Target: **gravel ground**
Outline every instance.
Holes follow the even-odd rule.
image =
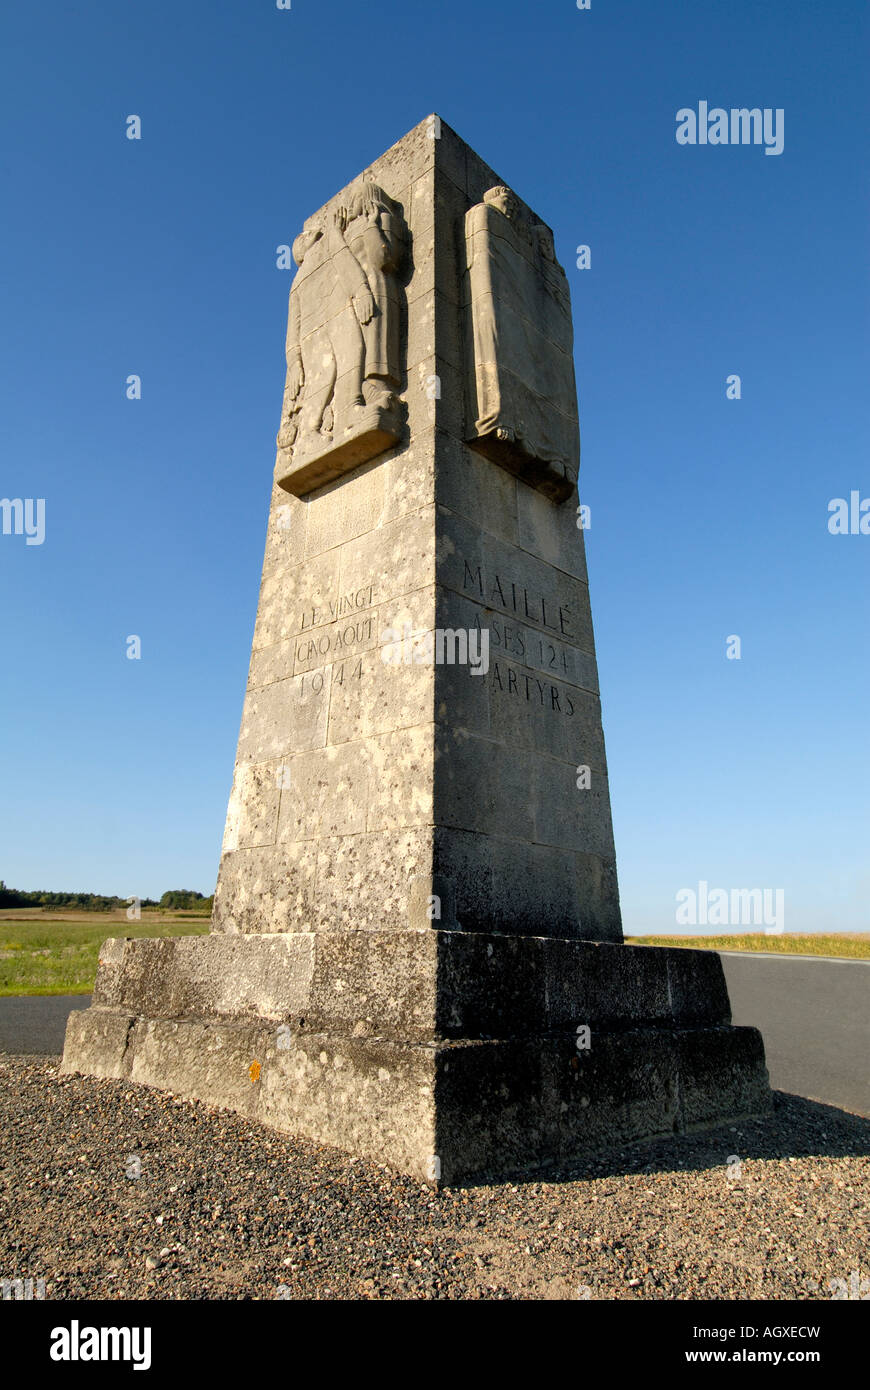
[[[57,1059],[0,1056],[0,1276],[46,1279],[46,1298],[276,1299],[434,1299],[830,1299],[829,1280],[870,1277],[866,1246],[869,1121],[781,1093],[773,1116],[697,1136],[634,1146],[541,1180],[437,1192],[375,1164],[260,1128],[237,1116],[120,1082],[57,1075]]]

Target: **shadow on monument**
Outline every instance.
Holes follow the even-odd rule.
[[[518,1184],[559,1184],[598,1178],[670,1172],[722,1170],[724,1182],[729,1160],[773,1160],[810,1157],[860,1157],[870,1155],[870,1120],[835,1107],[781,1091],[773,1091],[773,1108],[768,1115],[729,1123],[713,1129],[630,1143],[611,1150],[587,1155],[572,1164],[544,1165],[511,1178],[502,1176],[497,1181]],[[461,1182],[452,1186],[472,1189],[484,1179],[473,1182]]]

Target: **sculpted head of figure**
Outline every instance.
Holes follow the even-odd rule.
[[[375,217],[380,212],[390,210],[388,197],[378,185],[371,181],[364,181],[353,190],[348,207],[348,216],[350,220],[363,215],[368,218]]]
[[[545,259],[555,263],[556,259],[553,234],[547,226],[539,223],[535,225],[534,230],[540,252]]]
[[[319,218],[315,216],[306,220],[301,233],[295,239],[292,248],[292,254],[298,266],[302,265],[305,256],[310,248],[323,235],[323,228]]]
[[[504,185],[500,185],[487,190],[484,195],[484,202],[494,207],[505,215],[509,220],[514,221],[518,220],[520,211],[519,201],[514,193]]]

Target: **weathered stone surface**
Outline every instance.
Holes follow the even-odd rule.
[[[213,1016],[289,1023],[295,1032],[333,1031],[423,1040],[533,1036],[548,1030],[573,1032],[583,1024],[605,1031],[676,1026],[721,1026],[731,1021],[719,957],[703,952],[634,948],[576,940],[442,930],[440,920],[430,919],[415,929],[398,922],[394,931],[336,929],[272,935],[221,935],[168,939],[109,939],[102,947],[93,1005],[138,1016]]]
[[[436,1139],[442,1180],[448,1183],[568,1163],[584,1153],[641,1139],[683,1132],[697,1126],[702,1109],[696,1100],[704,1085],[703,1058],[726,1051],[723,1079],[706,1091],[708,1125],[714,1112],[736,1118],[764,1111],[770,1104],[766,1073],[759,1063],[760,1039],[755,1029],[695,1029],[689,1031],[644,1030],[602,1035],[589,1051],[578,1051],[571,1037],[447,1044],[439,1046],[435,1089]]]
[[[566,505],[554,509],[540,491],[529,487],[517,486],[517,529],[519,546],[546,562],[585,582],[587,578],[584,533],[580,526],[576,507]]]
[[[94,1004],[88,1010],[72,1010],[66,1028],[64,1055],[60,1070],[68,1072],[81,1072],[92,1076],[119,1079],[129,1074],[128,1059],[128,1040],[135,1021],[135,1016],[118,1010],[101,1008]]]
[[[623,945],[595,648],[576,482],[579,448],[567,286],[547,227],[446,124],[430,117],[302,224],[288,314],[287,374],[250,666],[210,937],[106,942],[91,1009],[70,1016],[63,1067],[162,1087],[394,1165],[427,1181],[456,1181],[571,1160],[588,1148],[712,1123],[768,1105],[763,1052],[755,1031],[731,1028],[721,963],[706,953],[636,949]]]
[[[555,257],[552,234],[544,224],[526,219],[514,194],[501,184],[486,191],[483,201],[469,210],[465,218],[466,274],[462,293],[471,323],[472,418],[469,440],[475,448],[559,502],[570,496],[576,484],[579,454],[570,298],[565,274]]]
[[[413,828],[385,830],[324,840],[317,847],[316,901],[311,919],[316,929],[378,930],[390,932],[408,927],[430,925],[429,919],[421,916],[432,890],[431,868],[433,832],[429,825],[421,825]]]
[[[315,878],[317,862],[316,848],[312,842],[283,842],[277,849],[272,846],[225,850],[222,860],[226,870],[219,879],[215,895],[212,927],[214,932],[275,932],[305,929],[314,917],[316,909]]]
[[[769,1108],[769,1094],[757,1030],[744,1028],[644,1029],[600,1035],[589,1050],[579,1051],[571,1034],[515,1039],[417,1043],[322,1032],[286,1036],[260,1022],[132,1019],[130,1015],[93,1008],[71,1016],[62,1070],[121,1077],[230,1108],[262,1122],[389,1163],[423,1180],[449,1183],[511,1175],[571,1161],[606,1146],[688,1130],[727,1117],[737,1119]]]
[[[321,1034],[304,1037],[287,1052],[267,1050],[259,1117],[265,1123],[392,1164],[424,1180],[436,1178],[434,1108],[435,1053],[429,1046]]]
[[[208,1015],[284,1019],[305,1009],[310,998],[315,956],[314,935],[297,933],[252,937],[213,935],[206,938],[110,939],[101,947],[99,975],[92,1002],[99,1008],[121,1008],[138,1016],[164,1014],[171,1017]]]

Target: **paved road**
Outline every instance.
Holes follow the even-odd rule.
[[[720,952],[730,995],[734,1024],[752,1024],[762,1031],[772,1087],[870,1117],[870,961],[741,952]]]
[[[722,951],[721,955],[732,1004],[733,1022],[757,1026],[762,1031],[772,1087],[870,1117],[870,961]],[[0,998],[0,1052],[57,1054],[62,1051],[67,1016],[71,1009],[88,1007],[89,995]]]
[[[86,1009],[90,1003],[90,995],[22,996],[0,997],[0,1052],[19,1054],[62,1054],[67,1018],[72,1009]]]

